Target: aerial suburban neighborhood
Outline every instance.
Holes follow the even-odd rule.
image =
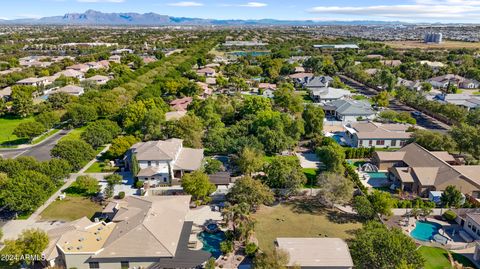
[[[286,11],[282,4],[269,1],[241,3],[173,2],[138,0],[38,1],[27,1],[25,13],[7,14],[23,7],[15,1],[4,1],[0,10],[0,269],[32,268],[73,269],[185,269],[189,268],[316,269],[409,269],[480,268],[480,28],[477,24],[479,1],[443,0],[379,6],[316,6],[300,1]],[[141,8],[161,7],[174,13],[197,9],[208,13],[197,15],[166,16],[153,12],[133,13]],[[465,4],[468,11],[452,11],[453,21],[428,12],[428,5],[449,15],[449,9]],[[412,15],[390,13],[419,6],[426,21],[417,21]],[[327,16],[300,20],[286,15],[295,9],[301,13]],[[245,18],[218,11],[230,8],[249,15]],[[379,16],[354,18],[364,9]],[[205,19],[216,9],[224,19]],[[31,5],[44,15],[30,18]],[[334,15],[354,16],[344,22]],[[462,15],[474,17],[463,23]],[[286,20],[276,12],[285,12]]]

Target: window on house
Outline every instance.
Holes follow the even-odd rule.
[[[121,264],[121,269],[129,269],[129,262],[127,261],[122,261]]]
[[[373,141],[371,140],[369,140],[369,146],[372,146],[373,145]]]
[[[156,161],[156,166],[159,166],[159,161]]]
[[[164,182],[167,182],[167,177],[162,178],[164,179]]]
[[[397,141],[398,140],[392,140],[391,142],[391,146],[394,147],[396,147]]]
[[[468,226],[471,230],[472,226],[471,222],[468,222]]]
[[[376,145],[384,145],[385,143],[385,141],[383,140],[377,140],[376,143]]]
[[[406,145],[406,141],[402,140],[401,142],[400,140],[400,146],[402,147]]]
[[[477,235],[479,235],[480,237],[480,229],[477,229],[477,233],[476,231]]]
[[[151,161],[148,161],[148,165],[150,168],[151,164]]]
[[[99,269],[100,267],[98,262],[89,262],[89,268],[92,269]]]
[[[472,224],[472,231],[474,232],[478,231],[477,230],[476,226],[473,226]]]

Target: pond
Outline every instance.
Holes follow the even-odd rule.
[[[220,243],[224,241],[226,238],[225,233],[220,231],[220,232],[213,233],[205,232],[206,231],[199,233],[197,237],[199,238],[199,239],[203,244],[202,250],[207,251],[211,253],[213,257],[218,258],[222,253],[220,249]]]

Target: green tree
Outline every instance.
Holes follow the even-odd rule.
[[[298,113],[302,112],[304,108],[303,104],[303,100],[300,95],[295,93],[295,90],[292,85],[288,84],[282,84],[274,93],[274,97],[273,99],[276,107],[281,109],[283,111],[287,111],[291,113]]]
[[[60,123],[60,117],[58,113],[53,111],[48,111],[38,114],[35,118],[35,120],[43,125],[47,130],[52,128],[59,123]]]
[[[371,194],[367,195],[370,202],[375,213],[379,214],[383,216],[391,216],[392,214],[392,209],[394,205],[395,200],[391,197],[390,193],[376,190],[374,190]]]
[[[212,158],[208,158],[206,161],[204,168],[205,172],[210,175],[213,174],[215,174],[223,170],[223,163],[220,161],[216,159]]]
[[[365,220],[370,220],[374,218],[375,216],[375,211],[372,205],[366,196],[360,195],[359,196],[355,196],[353,202],[353,209],[358,213],[359,217]]]
[[[245,203],[249,206],[251,210],[262,204],[269,204],[274,201],[274,197],[273,193],[268,186],[267,186],[260,181],[252,178],[253,177],[246,176],[241,179],[236,181],[235,185],[231,188],[227,196],[228,201],[235,204]]]
[[[166,132],[169,138],[180,138],[184,140],[184,146],[196,148],[202,148],[203,125],[201,121],[197,116],[193,115],[186,115],[180,119],[172,122],[168,122],[166,128],[165,132]]]
[[[264,154],[260,151],[256,149],[247,147],[243,148],[239,155],[236,159],[236,163],[241,172],[248,175],[252,175],[252,173],[257,172],[261,170],[264,164]]]
[[[275,249],[272,251],[258,252],[253,262],[253,268],[256,269],[287,269],[288,267],[287,266],[289,262],[289,256],[287,252],[283,250],[279,249]]]
[[[334,204],[343,204],[347,203],[351,200],[353,195],[354,189],[352,181],[339,174],[333,173],[321,173],[318,177],[318,185],[319,187],[317,197],[322,201],[333,208]]]
[[[47,100],[47,102],[52,108],[56,110],[59,109],[63,109],[67,106],[66,105],[70,103],[72,99],[72,96],[66,93],[62,92],[58,92],[56,93],[50,94]]]
[[[442,203],[445,207],[450,207],[457,208],[461,206],[462,204],[463,197],[461,192],[454,186],[450,185],[445,188],[440,198]]]
[[[99,120],[88,124],[85,130],[81,135],[82,139],[89,143],[92,147],[97,148],[110,142],[117,136],[121,133],[121,130],[117,123],[109,120]]]
[[[443,134],[439,132],[426,130],[415,130],[412,136],[412,140],[428,150],[433,151],[451,151],[456,148],[455,143],[450,136]]]
[[[82,194],[89,196],[97,194],[100,190],[100,186],[98,181],[96,178],[89,176],[78,176],[75,181],[70,187],[73,191],[77,193]]]
[[[321,135],[323,130],[323,122],[325,117],[325,113],[321,107],[310,104],[309,104],[303,112],[302,117],[305,122],[305,136],[309,138],[311,138],[317,135]]]
[[[352,241],[350,245],[351,254],[356,268],[375,269],[397,269],[400,265],[405,263],[413,268],[419,269],[424,267],[424,261],[422,257],[417,251],[417,247],[414,241],[400,230],[396,228],[390,229],[386,228],[383,224],[376,222],[371,222],[364,225],[362,229],[357,232],[355,237]]]
[[[36,91],[36,88],[31,86],[19,86],[15,85],[17,86],[12,86],[12,95],[11,93],[12,105],[11,110],[14,115],[24,118],[30,116],[34,111],[34,107],[32,94]]]
[[[65,115],[64,116],[65,120],[68,120],[74,126],[79,127],[84,125],[88,123],[89,122],[94,121],[97,117],[97,113],[95,107],[94,107],[90,105],[84,105],[76,103],[72,103],[67,106],[67,111]]]
[[[82,140],[78,139],[70,139],[66,140],[61,140],[53,147],[50,154],[54,157],[63,159],[69,162],[73,168],[73,169],[77,170],[81,168],[88,161],[92,160],[95,156],[95,152],[91,145]]]
[[[194,171],[194,172],[186,174],[183,176],[181,185],[185,192],[192,195],[193,199],[198,200],[207,200],[210,194],[214,192],[216,188],[215,185],[210,182],[208,175],[200,171]]]
[[[22,212],[31,212],[37,208],[45,202],[53,191],[55,186],[51,179],[41,173],[34,171],[30,171],[23,171],[11,178],[9,178],[1,182],[2,186],[0,192],[0,196],[1,200],[10,210]]]
[[[2,254],[20,257],[24,258],[21,260],[12,260],[9,262],[13,265],[14,264],[19,264],[20,262],[24,262],[30,265],[36,261],[34,257],[41,257],[44,251],[48,246],[49,242],[49,238],[46,232],[39,229],[31,229],[22,231],[22,232],[17,240],[5,240],[5,246],[1,252]]]
[[[35,137],[36,137],[40,135],[46,131],[45,127],[40,123],[35,121],[31,122],[27,122],[21,123],[14,129],[13,134],[19,137],[23,138],[27,138],[30,143]]]
[[[57,186],[63,184],[63,180],[68,177],[71,171],[72,171],[72,167],[69,162],[63,159],[55,159],[55,158],[48,161],[44,162],[41,163],[39,171],[47,176],[54,181]]]
[[[121,184],[123,179],[121,175],[117,174],[113,174],[106,176],[104,179],[106,180],[107,184],[104,190],[104,193],[107,199],[113,197],[115,188],[116,185],[120,185]]]
[[[133,136],[121,136],[112,140],[111,145],[106,155],[110,158],[113,159],[117,159],[122,157],[128,150],[131,146],[138,142],[140,142],[140,140]]]
[[[273,158],[272,162],[265,167],[265,172],[266,176],[263,181],[271,188],[276,188],[285,190],[287,196],[295,192],[299,188],[305,184],[307,180],[305,175],[303,172],[298,159],[289,157],[278,156],[278,157]]]
[[[339,173],[344,173],[344,168],[343,163],[345,160],[345,154],[344,150],[341,146],[336,143],[332,143],[332,144],[318,148],[315,153],[319,156],[321,162],[325,165],[328,172]]]
[[[389,103],[389,93],[386,91],[382,91],[375,96],[372,99],[377,106],[382,107],[388,107]]]

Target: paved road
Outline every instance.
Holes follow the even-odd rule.
[[[51,159],[50,152],[51,150],[56,144],[64,135],[68,134],[69,131],[66,130],[62,130],[57,133],[38,144],[27,148],[19,149],[0,149],[0,157],[5,158],[16,158],[20,156],[30,156],[35,158],[39,161],[46,161]]]
[[[452,127],[423,113],[418,114],[420,115],[412,115],[417,121],[417,125],[429,130],[437,131],[445,133]],[[367,86],[348,77],[343,75],[339,75],[340,79],[347,85],[355,89],[359,92],[369,97],[375,96],[378,92],[377,90]],[[390,103],[389,108],[396,111],[403,111],[411,113],[414,112],[418,112],[418,110],[408,106],[401,103],[397,100],[391,100]]]

